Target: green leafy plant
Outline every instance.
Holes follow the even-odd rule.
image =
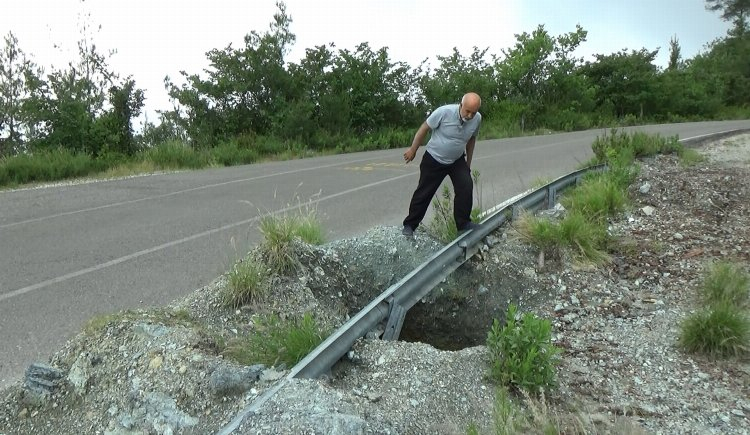
[[[496,318],[487,337],[487,345],[490,355],[490,377],[501,384],[510,385],[534,393],[556,386],[555,374],[554,370],[559,361],[558,357],[560,350],[551,343],[551,323],[547,320],[538,318],[532,313],[524,313],[520,320],[516,319],[517,307],[511,303],[507,310],[504,326]]]
[[[227,344],[224,355],[242,364],[250,365],[259,363],[272,366],[282,363],[289,367],[293,366],[323,341],[330,334],[330,330],[319,323],[310,313],[305,313],[301,319],[280,320],[275,314],[260,319],[257,324],[257,332],[231,341]]]

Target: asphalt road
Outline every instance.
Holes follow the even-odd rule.
[[[239,257],[259,242],[258,219],[266,213],[292,212],[298,206],[315,208],[331,240],[357,235],[376,225],[400,225],[417,182],[418,166],[424,147],[412,164],[404,164],[402,156],[404,149],[359,153],[236,167],[144,176],[125,179],[0,192],[0,388],[18,380],[32,361],[45,361],[93,316],[125,309],[164,305],[213,281]],[[592,157],[590,144],[603,130],[478,142],[473,167],[481,172],[482,206],[486,209],[526,190],[540,180],[550,180],[569,173]],[[740,128],[750,128],[750,120],[638,127],[645,131],[686,138]]]

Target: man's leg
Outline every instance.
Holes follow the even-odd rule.
[[[448,166],[438,163],[429,153],[425,152],[420,165],[420,176],[418,185],[412,197],[409,208],[409,215],[403,220],[403,225],[410,227],[413,231],[418,227],[425,215],[428,209],[432,199],[446,175]]]
[[[453,185],[455,194],[454,203],[454,217],[458,231],[465,229],[467,225],[471,222],[470,216],[473,203],[473,181],[471,176],[471,172],[464,158],[461,158],[450,166],[450,170],[449,175]]]

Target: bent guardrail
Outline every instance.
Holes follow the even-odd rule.
[[[485,212],[479,227],[461,235],[407,275],[379,295],[291,369],[287,376],[260,396],[240,413],[231,423],[220,431],[219,435],[228,435],[240,425],[246,416],[255,412],[290,380],[296,378],[316,378],[330,371],[334,364],[350,350],[354,342],[385,321],[385,329],[382,339],[397,340],[407,311],[478,251],[483,239],[506,222],[516,218],[522,210],[533,211],[554,207],[558,193],[573,185],[578,184],[583,176],[589,172],[607,170],[607,165],[597,165],[572,172],[536,189],[528,191],[500,204]],[[679,140],[686,146],[695,146],[707,141],[750,131],[746,129],[738,129],[706,135]]]

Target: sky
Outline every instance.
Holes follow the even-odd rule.
[[[287,14],[292,17],[291,31],[298,37],[287,60],[295,63],[303,57],[307,48],[332,43],[339,49],[354,49],[359,43],[368,42],[374,50],[387,46],[391,61],[403,61],[414,67],[426,59],[434,64],[437,55],[450,55],[455,47],[467,57],[476,47],[498,55],[515,44],[517,34],[534,31],[540,23],[553,36],[575,31],[577,23],[589,33],[576,54],[585,60],[593,60],[593,54],[611,54],[621,50],[660,49],[656,64],[665,67],[668,58],[670,38],[677,37],[683,58],[691,58],[705,50],[706,44],[725,35],[730,25],[721,20],[718,13],[706,11],[704,0],[411,0],[285,0]],[[169,110],[172,106],[163,85],[166,76],[181,84],[180,70],[195,75],[208,67],[205,53],[214,48],[242,47],[244,36],[252,31],[265,32],[277,11],[276,0],[0,0],[0,33],[6,37],[10,31],[18,38],[20,47],[38,65],[50,71],[51,67],[62,68],[77,58],[77,43],[81,38],[81,23],[88,23],[92,29],[91,36],[100,53],[116,50],[109,60],[110,68],[122,77],[132,75],[137,87],[145,91],[144,117],[156,122],[157,110]]]

